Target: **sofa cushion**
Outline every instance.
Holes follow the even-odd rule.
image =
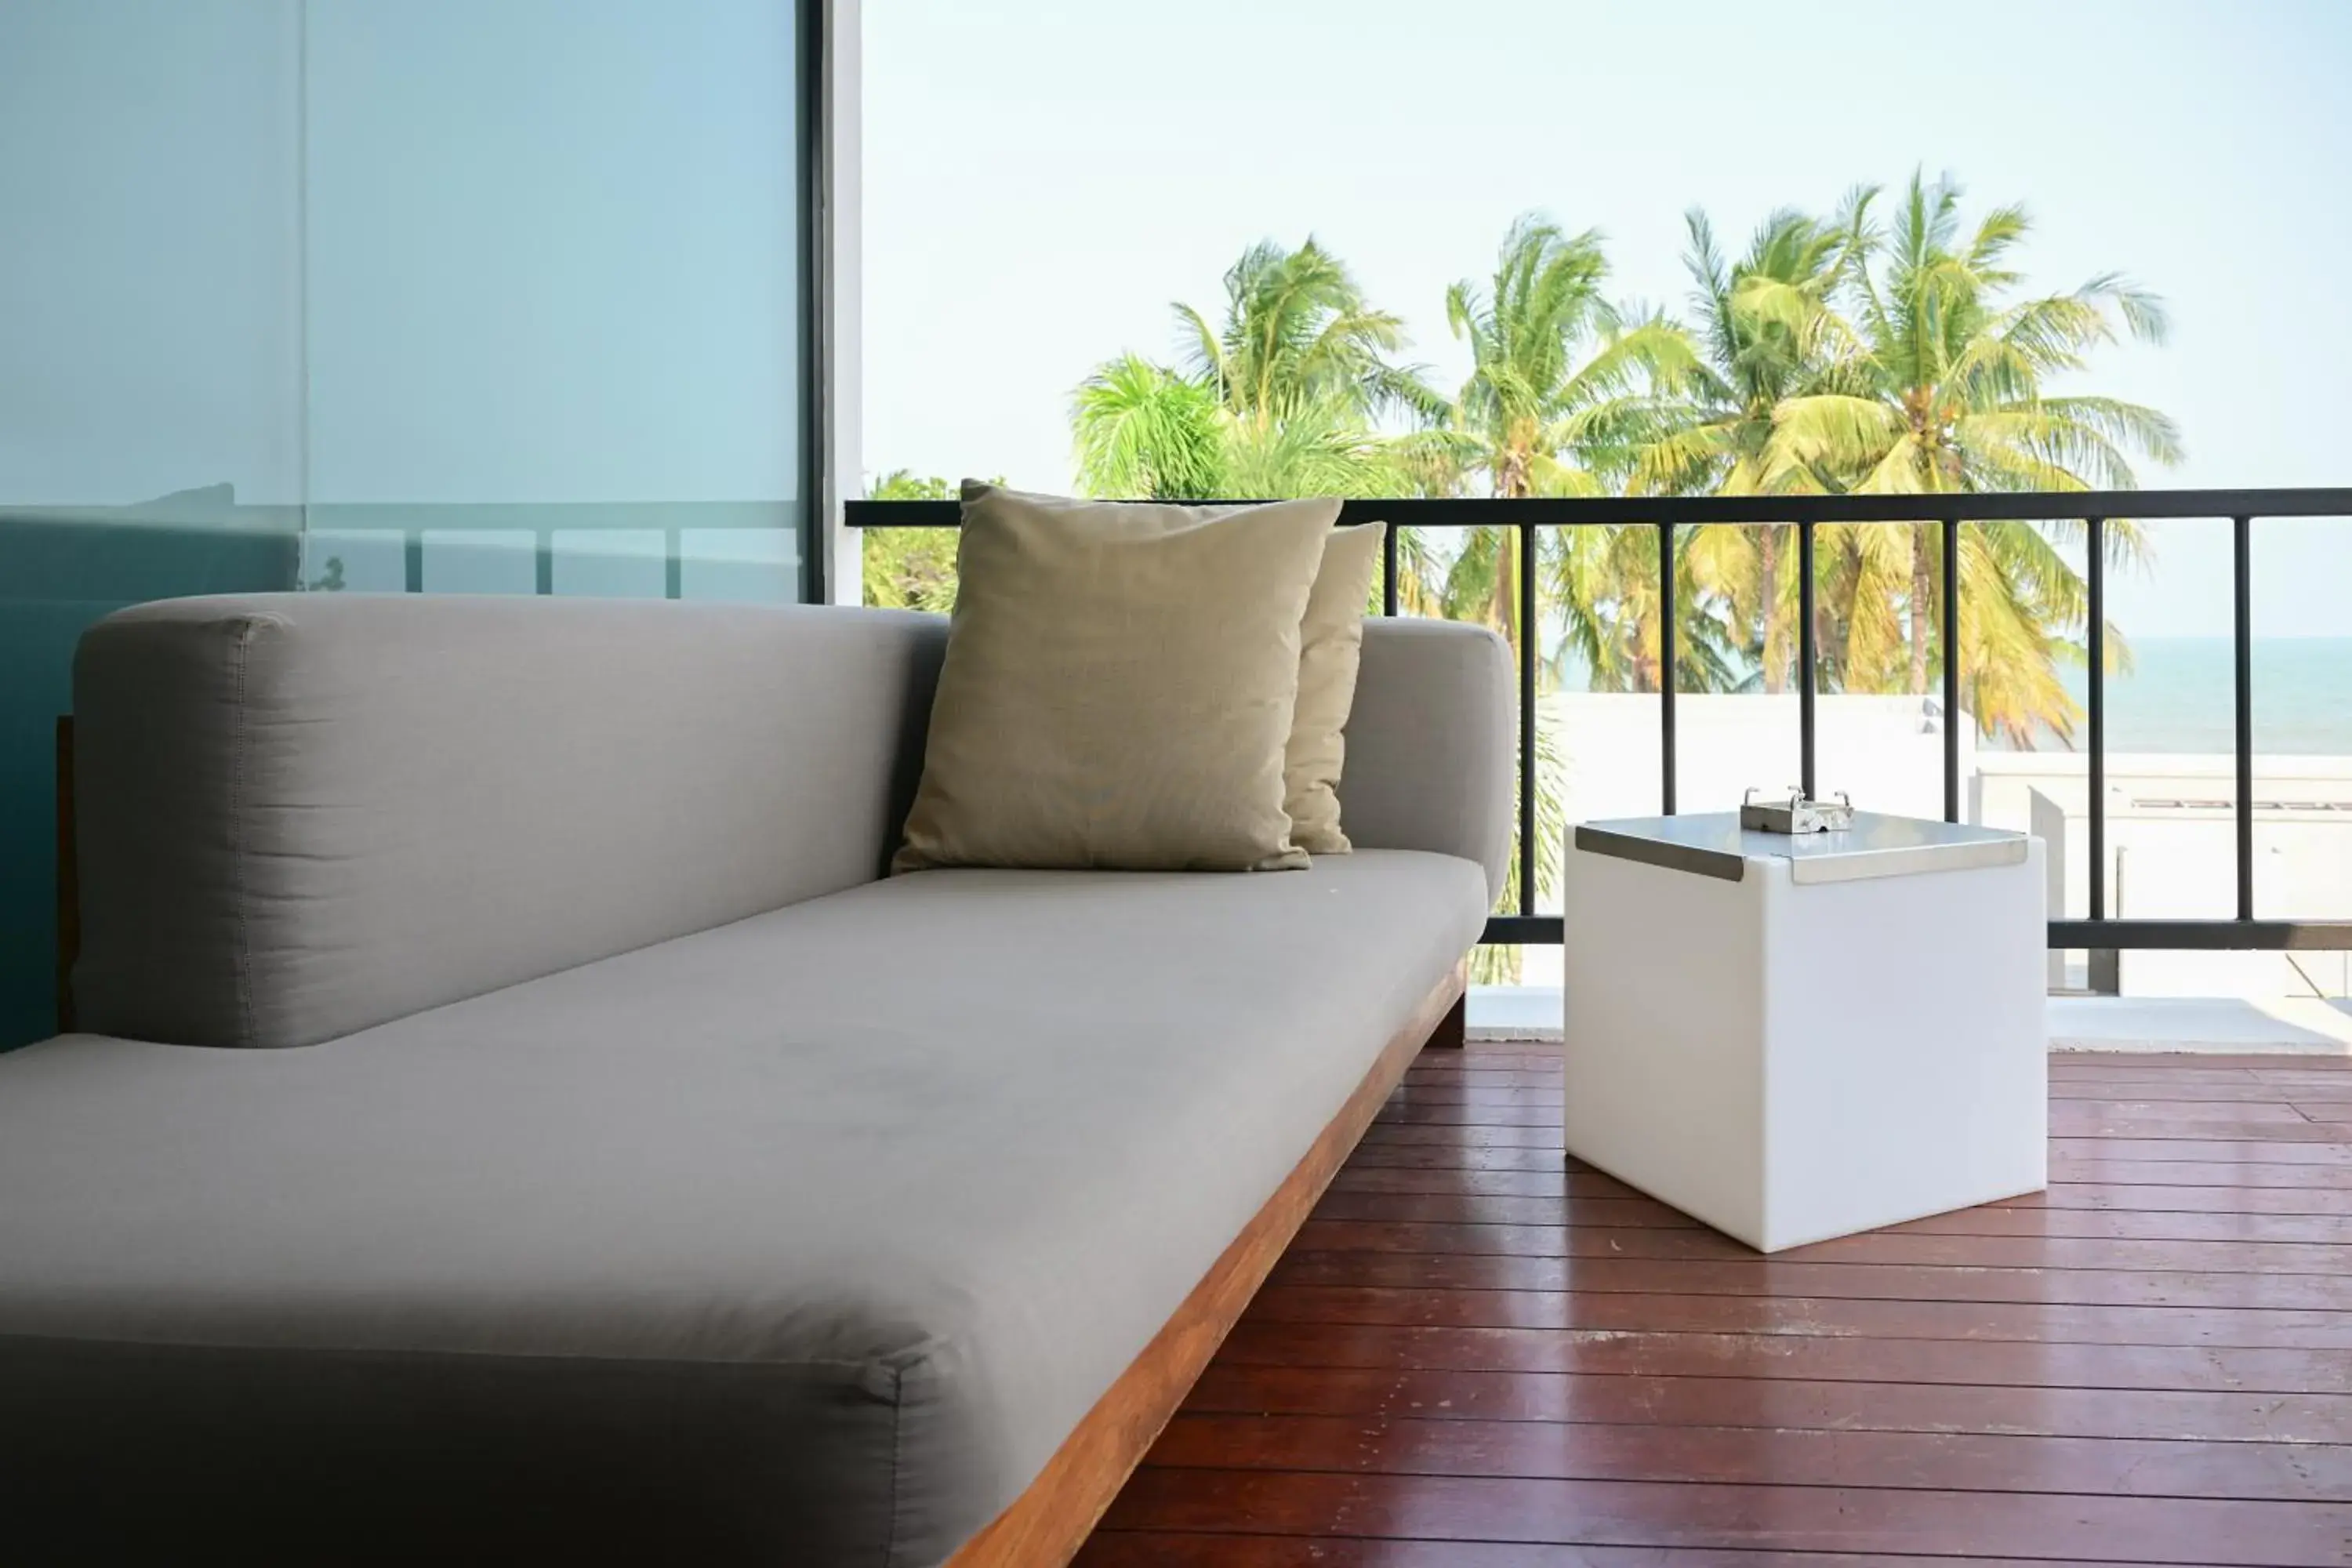
[[[922,778],[893,870],[947,866],[1228,870],[1295,868],[1304,864],[1285,810],[1285,759],[1299,683],[1301,622],[1339,502],[1296,500],[1210,516],[1153,504],[1075,501],[967,482],[959,558],[960,591],[926,742]]]
[[[111,1035],[204,1046],[299,1046],[873,879],[882,871],[910,789],[944,628],[932,617],[883,611],[482,595],[373,595],[312,593],[161,601],[111,615],[84,635],[74,669],[83,937],[74,988],[83,1026]]]
[[[649,1550],[666,1561],[935,1563],[1015,1497],[1298,1161],[1407,1016],[1478,934],[1487,898],[1480,868],[1444,854],[1363,850],[1286,877],[937,870],[865,886],[298,1050],[219,1053],[72,1036],[0,1058],[0,1496],[17,1532],[68,1521],[89,1542],[140,1530],[332,1531],[335,1559],[394,1554],[461,1531],[473,1548]]]

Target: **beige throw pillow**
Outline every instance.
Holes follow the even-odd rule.
[[[1345,854],[1352,847],[1341,826],[1339,803],[1335,792],[1344,764],[1344,729],[1350,713],[1360,669],[1364,615],[1381,559],[1385,528],[1380,523],[1335,530],[1328,538],[1321,565],[1304,614],[1298,691],[1286,754],[1286,808],[1292,820],[1292,840],[1309,854]]]
[[[1339,503],[1329,500],[1287,501],[1203,517],[1156,504],[1062,501],[967,482],[958,562],[959,597],[929,729],[924,772],[893,872],[955,865],[1151,869],[1267,869],[1305,866],[1285,808],[1285,761],[1299,684],[1301,623]]]

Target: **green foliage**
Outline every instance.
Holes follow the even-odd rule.
[[[1213,389],[1202,382],[1129,354],[1101,365],[1076,391],[1073,419],[1079,481],[1087,493],[1110,498],[1179,500],[1213,499],[1224,490],[1226,424]]]
[[[1175,304],[1181,367],[1156,363],[1131,353],[1101,363],[1078,387],[1073,400],[1074,447],[1079,483],[1087,493],[1105,497],[1183,500],[1405,493],[1409,489],[1391,439],[1377,426],[1384,416],[1431,413],[1440,403],[1413,369],[1392,362],[1404,338],[1398,318],[1370,307],[1345,267],[1310,237],[1294,252],[1269,241],[1252,247],[1224,276],[1225,303],[1217,322],[1190,305]]]
[[[956,563],[957,532],[949,529],[911,528],[866,531],[861,536],[863,601],[867,606],[908,609],[941,614],[953,613],[957,586]],[[883,476],[869,489],[869,499],[895,500],[954,500],[958,487],[942,478],[917,476],[901,468]]]
[[[1840,224],[1853,346],[1837,367],[1837,386],[1784,402],[1777,413],[1809,463],[1850,492],[1899,494],[2137,488],[2135,456],[2168,465],[2180,458],[2179,429],[2159,411],[2113,398],[2053,394],[2052,381],[2088,370],[2090,353],[2126,335],[2161,343],[2169,326],[2161,300],[2114,273],[2100,274],[2066,294],[2017,298],[2024,279],[2011,263],[2032,225],[2022,207],[1995,207],[1963,235],[1958,185],[1914,174],[1886,227],[1872,217],[1878,192],[1865,188],[1850,199]],[[2041,726],[2069,737],[2079,714],[2057,678],[2057,666],[2083,657],[2069,634],[2084,623],[2084,585],[2053,546],[2075,527],[2007,521],[1974,524],[1962,532],[1960,649],[1965,697],[1981,729],[2025,741]],[[1940,544],[1936,525],[1900,524],[1839,530],[1827,568],[1842,584],[1843,637],[1830,650],[1832,683],[1853,689],[1927,689],[1939,662]],[[2109,530],[2118,561],[2144,553],[2144,537],[2127,521]]]

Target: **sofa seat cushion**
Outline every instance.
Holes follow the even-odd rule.
[[[16,1489],[58,1484],[102,1463],[109,1485],[218,1510],[237,1488],[268,1488],[272,1520],[370,1518],[338,1551],[405,1543],[403,1531],[459,1529],[510,1547],[649,1542],[669,1560],[935,1563],[1016,1496],[1297,1162],[1416,1005],[1478,935],[1486,900],[1480,868],[1446,855],[1370,849],[1285,877],[941,869],[874,883],[307,1047],[257,1054],[69,1037],[0,1059],[0,1440]]]

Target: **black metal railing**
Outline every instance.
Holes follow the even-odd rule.
[[[1646,525],[1657,530],[1661,626],[1675,626],[1675,569],[1681,531],[1711,525],[1788,525],[1798,532],[1798,669],[1800,782],[1809,794],[1816,790],[1818,642],[1814,531],[1820,524],[1932,523],[1941,527],[1942,743],[1944,818],[1961,818],[1959,604],[1961,529],[1981,521],[2079,521],[2085,525],[2088,918],[2050,920],[2047,945],[2107,956],[2122,950],[2352,950],[2352,921],[2260,921],[2254,911],[2252,595],[2252,523],[2263,519],[2352,516],[2352,489],[1675,498],[1402,499],[1345,501],[1339,522],[1388,522],[1381,596],[1385,615],[1399,614],[1399,531],[1480,527],[1517,530],[1518,581],[1518,907],[1487,921],[1486,942],[1555,944],[1563,941],[1563,917],[1535,912],[1537,529]],[[2232,521],[2236,907],[2233,918],[2198,921],[2107,918],[2105,696],[2105,527],[2111,520],[2227,519]],[[845,519],[854,529],[957,527],[961,517],[956,501],[851,501]],[[1664,815],[1676,812],[1675,637],[1660,637],[1660,803]]]

